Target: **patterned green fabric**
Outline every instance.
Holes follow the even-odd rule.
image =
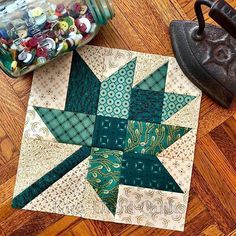
[[[80,149],[70,156],[65,160],[45,175],[39,179],[37,181],[27,188],[13,199],[12,206],[15,208],[22,208],[35,198],[50,186],[65,175],[67,173],[90,155],[91,149],[92,148],[86,147],[81,147]]]
[[[163,104],[164,94],[163,92],[150,91],[138,89],[132,89],[129,114],[129,120],[134,120],[150,122],[155,123],[161,123],[162,109]]]
[[[69,82],[65,107],[65,111],[69,111],[79,113],[84,113],[94,115],[96,115],[97,110],[100,87],[101,83],[93,72],[76,51],[74,51],[72,61],[70,77]]]
[[[185,106],[190,103],[190,102],[196,98],[195,96],[185,95],[178,94],[172,93],[165,93],[164,96],[163,106],[162,113],[162,122],[166,121],[167,120],[172,116],[179,111]]]
[[[97,118],[93,115],[90,115],[65,111],[58,110],[38,107],[34,107],[34,108],[42,119],[48,128],[57,140],[58,142],[72,144],[84,145],[91,146],[92,144],[92,135],[94,130],[95,118]]]
[[[88,170],[87,179],[102,200],[111,212],[115,215],[119,183],[120,175],[120,171],[123,152],[119,151],[115,151],[106,149],[93,148],[91,152],[91,156],[89,164],[90,164]]]
[[[150,75],[145,79],[137,85],[136,84],[135,88],[139,89],[156,91],[161,92],[159,91],[164,91],[165,89],[166,80],[168,67],[168,63],[166,63],[155,71],[155,72]]]
[[[184,193],[181,189],[157,157],[151,155],[145,154],[141,155],[137,153],[124,153],[122,160],[121,175],[120,180],[120,184],[142,187],[161,190],[175,192]]]
[[[143,154],[148,154],[156,156],[175,142],[191,130],[191,128],[189,128],[174,126],[158,124],[141,122],[142,121],[128,121],[128,128],[125,145],[125,152],[133,152]]]
[[[130,97],[132,86],[136,64],[136,58],[135,58],[108,78],[108,79],[102,82],[99,100],[98,109],[97,115],[112,117],[128,119],[128,114],[130,102]]]
[[[93,141],[92,145],[93,147],[97,147],[116,150],[124,150],[126,133],[128,120],[124,119],[113,118],[109,117],[97,116],[96,121],[93,137]]]

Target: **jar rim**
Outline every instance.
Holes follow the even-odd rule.
[[[91,7],[91,11],[94,16],[95,21],[99,24],[102,25],[106,24],[108,20],[112,19],[114,16],[114,8],[111,0],[86,0],[87,4],[88,2],[89,7]]]

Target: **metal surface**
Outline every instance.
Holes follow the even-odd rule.
[[[204,19],[201,10],[201,4],[207,4],[212,7],[211,12],[213,8],[216,13],[219,22],[229,25],[231,24],[231,29],[236,25],[235,19],[229,17],[227,22],[224,17],[220,18],[221,10],[218,9],[216,1],[211,6],[210,1],[200,0],[195,4],[195,8],[199,23],[190,21],[173,21],[170,26],[170,31],[173,49],[177,60],[180,66],[189,79],[204,92],[216,101],[220,105],[227,108],[229,107],[236,93],[236,40],[232,35],[234,35],[236,31],[230,30],[230,34],[223,29],[212,25],[205,25]],[[226,8],[231,11],[230,15],[234,17],[232,9]],[[220,0],[221,8],[222,10],[222,1]],[[230,26],[223,26],[226,28]]]

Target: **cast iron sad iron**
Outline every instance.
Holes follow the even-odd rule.
[[[181,68],[188,78],[197,86],[219,104],[225,108],[229,107],[236,93],[236,10],[223,0],[211,1],[213,0],[198,0],[195,4],[195,9],[198,20],[198,22],[188,21],[175,21],[171,22],[170,29],[173,49],[177,60]],[[209,24],[205,25],[204,17],[201,8],[202,4],[211,8],[209,14],[222,28],[215,26]]]

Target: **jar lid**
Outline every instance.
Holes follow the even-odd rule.
[[[106,24],[108,20],[112,19],[114,15],[114,11],[113,6],[111,0],[87,0],[87,3],[91,11],[94,16],[95,21],[99,24],[102,25]]]

